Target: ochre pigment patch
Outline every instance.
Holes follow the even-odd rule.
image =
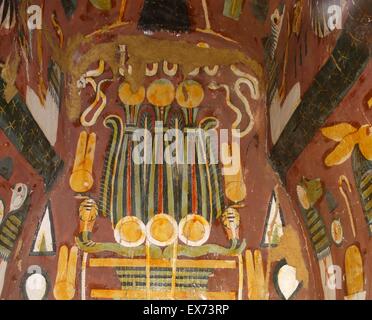
[[[9,103],[14,97],[17,93],[18,91],[15,85],[15,83],[18,73],[18,69],[20,62],[20,58],[18,54],[17,53],[13,56],[8,56],[6,63],[1,72],[1,76],[4,80],[6,84],[6,85],[4,89],[4,94],[6,102]]]
[[[287,262],[287,264],[296,268],[297,270],[297,277],[299,281],[303,281],[304,288],[307,288],[309,283],[309,273],[306,266],[302,253],[302,249],[300,241],[297,233],[292,226],[288,226],[284,228],[284,233],[282,237],[278,246],[272,249],[270,253],[271,261],[279,261],[284,258]]]
[[[185,41],[174,41],[153,39],[145,36],[119,36],[113,41],[107,43],[93,44],[90,38],[84,38],[81,34],[69,39],[66,47],[62,50],[53,45],[49,37],[49,42],[53,49],[53,57],[61,67],[63,71],[70,75],[69,92],[70,96],[66,103],[67,113],[71,121],[77,120],[79,116],[81,107],[80,98],[78,94],[78,90],[74,89],[81,75],[86,72],[90,65],[101,59],[105,61],[110,67],[115,78],[119,76],[119,60],[118,55],[119,49],[119,45],[126,45],[129,58],[127,64],[132,66],[133,71],[131,75],[125,70],[125,78],[131,85],[133,91],[136,92],[143,83],[145,76],[146,65],[166,61],[173,64],[178,64],[184,78],[192,71],[196,68],[207,66],[212,67],[216,65],[223,66],[229,66],[235,64],[242,64],[252,69],[255,74],[260,78],[262,77],[262,68],[257,62],[246,56],[243,52],[234,49],[202,48]],[[83,53],[79,53],[79,48],[89,44],[90,49]]]

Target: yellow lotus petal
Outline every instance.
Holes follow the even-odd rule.
[[[336,147],[326,158],[325,160],[325,164],[330,167],[333,166],[338,165],[343,163],[350,157],[356,143],[358,135],[357,134],[353,134],[345,137]]]
[[[345,137],[348,135],[357,131],[357,129],[351,125],[347,123],[341,123],[330,127],[322,128],[321,131],[324,136],[332,140],[336,141],[340,141]]]
[[[230,183],[226,185],[225,189],[226,197],[230,200],[236,203],[237,203],[244,200],[247,194],[247,191],[246,186],[244,182],[235,181]]]
[[[361,129],[360,135],[359,148],[364,157],[368,160],[372,161],[372,135],[370,132],[371,127],[369,126],[363,126]]]

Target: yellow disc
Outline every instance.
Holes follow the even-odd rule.
[[[195,214],[190,214],[181,220],[179,227],[179,237],[181,241],[190,246],[200,246],[205,243],[208,239],[210,234],[210,228],[209,224],[205,218],[199,215]]]
[[[201,240],[204,236],[205,232],[205,228],[203,224],[199,221],[195,219],[196,220],[190,220],[186,222],[183,231],[185,236],[191,241],[195,242]]]
[[[342,243],[343,239],[343,229],[340,220],[337,219],[333,221],[331,225],[331,233],[333,241],[338,245],[339,245]]]
[[[142,85],[137,92],[133,92],[129,83],[125,82],[120,85],[118,92],[120,100],[126,105],[136,105],[140,104],[144,101],[145,97],[145,89]]]
[[[70,177],[69,183],[72,190],[78,193],[83,193],[87,192],[93,187],[94,181],[93,177],[92,177],[91,173],[85,170],[78,170],[73,173]]]
[[[120,234],[122,237],[122,238],[128,240],[126,241],[134,242],[138,241],[141,237],[142,235],[142,231],[140,227],[136,222],[132,221],[131,221],[122,225],[120,229]]]
[[[140,245],[144,242],[146,237],[145,226],[141,220],[136,217],[132,216],[127,216],[120,220],[117,224],[114,233],[115,240],[122,245],[126,247],[136,247]]]
[[[75,294],[75,289],[74,284],[66,281],[59,281],[61,282],[57,282],[54,287],[54,295],[57,300],[72,300]]]
[[[199,106],[202,102],[204,99],[204,91],[202,87],[198,82],[191,80],[186,80],[179,85],[176,92],[176,98],[179,105],[186,108],[195,108]]]
[[[225,192],[228,199],[236,203],[237,203],[244,200],[247,194],[246,186],[244,182],[238,181],[232,181],[234,182],[226,183]]]
[[[149,241],[156,245],[161,246],[166,246],[172,244],[176,240],[177,236],[177,231],[178,227],[176,221],[170,216],[166,214],[158,214],[152,218],[149,222],[147,226],[147,234]]]
[[[165,242],[171,238],[173,234],[174,231],[170,222],[166,220],[158,220],[152,225],[151,230],[151,234],[156,240],[161,242]]]
[[[160,80],[156,80],[148,87],[147,94],[147,98],[149,102],[153,105],[157,107],[164,107],[170,105],[173,101],[175,97],[175,89],[173,85],[169,80],[165,79],[158,79]]]

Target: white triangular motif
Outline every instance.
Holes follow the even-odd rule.
[[[30,255],[55,255],[56,250],[55,249],[54,229],[53,229],[51,213],[50,204],[48,203],[45,210],[43,217],[40,223],[35,236]]]
[[[285,300],[289,300],[295,293],[299,288],[301,284],[297,279],[296,276],[296,268],[293,267],[286,264],[281,267],[278,272],[277,277],[278,287],[281,293]]]
[[[281,209],[279,205],[277,205],[277,200],[274,192],[271,198],[265,224],[265,228],[263,238],[260,246],[274,246],[278,244],[280,239],[283,235],[283,228],[284,224]]]

